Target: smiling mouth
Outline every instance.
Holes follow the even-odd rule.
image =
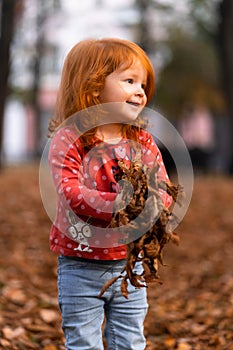
[[[139,107],[141,105],[138,103],[134,102],[126,101],[126,103],[136,107]]]

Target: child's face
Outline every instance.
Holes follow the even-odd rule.
[[[106,77],[104,89],[100,92],[99,99],[101,103],[119,102],[124,103],[124,110],[127,115],[127,120],[135,120],[139,114],[146,105],[147,99],[144,88],[146,84],[147,80],[147,73],[145,69],[139,60],[136,60],[130,67],[126,69],[121,68],[115,71]]]

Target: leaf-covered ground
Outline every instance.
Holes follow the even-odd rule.
[[[148,288],[149,311],[145,323],[145,331],[147,339],[147,350],[206,350],[210,349],[233,350],[233,207],[232,203],[233,193],[233,178],[214,176],[196,177],[192,202],[190,208],[178,230],[181,237],[181,243],[179,247],[169,244],[165,249],[165,267],[160,267],[160,276],[163,281],[162,285],[155,284]],[[1,199],[0,214],[0,349],[13,350],[53,350],[64,349],[64,341],[60,326],[61,320],[57,305],[56,276],[56,256],[49,251],[48,238],[49,229],[51,224],[41,202],[38,183],[38,165],[26,165],[19,167],[9,167],[0,172],[0,195]]]

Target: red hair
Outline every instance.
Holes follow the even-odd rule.
[[[152,64],[144,51],[135,43],[125,40],[114,38],[105,39],[92,39],[84,40],[76,44],[69,52],[64,63],[60,86],[58,92],[55,110],[55,118],[50,121],[49,129],[52,133],[62,122],[75,113],[91,106],[99,104],[98,95],[96,92],[100,92],[104,87],[106,77],[113,72],[122,66],[126,69],[130,67],[137,58],[146,70],[147,74],[147,80],[145,88],[145,92],[147,97],[148,104],[152,98],[155,90],[155,76]]]

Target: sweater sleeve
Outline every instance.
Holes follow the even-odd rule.
[[[77,216],[89,216],[106,221],[110,221],[112,216],[114,201],[116,197],[116,193],[106,192],[102,192],[90,187],[90,185],[86,186],[86,178],[88,175],[83,172],[82,158],[83,150],[77,135],[75,133],[71,128],[65,128],[59,130],[53,137],[50,147],[49,158],[49,162],[54,182],[58,196],[58,200],[70,208]]]

